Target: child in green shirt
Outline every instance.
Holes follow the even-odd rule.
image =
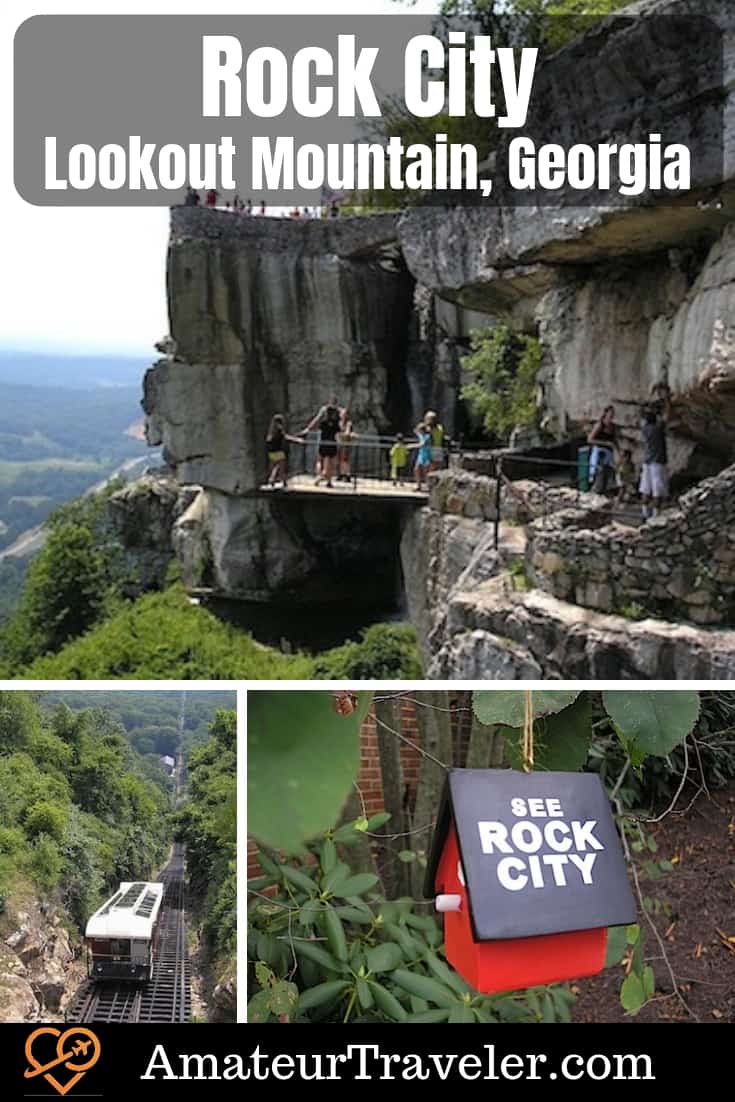
[[[403,479],[408,461],[408,446],[404,443],[404,439],[401,434],[397,434],[394,443],[389,452],[391,479],[394,484],[403,484]]]

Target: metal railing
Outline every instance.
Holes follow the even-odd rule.
[[[290,442],[288,472],[290,483],[309,477],[314,485],[318,481],[325,490],[337,488],[350,488],[355,492],[371,488],[382,488],[392,485],[399,489],[413,490],[416,484],[417,439],[412,435],[406,435],[402,443],[407,449],[407,461],[404,467],[395,473],[391,470],[390,452],[396,441],[396,436],[360,433],[353,434],[350,440],[336,441],[330,488],[326,483],[319,451],[321,441],[319,432],[312,432],[305,435],[302,443]],[[448,441],[443,447],[433,449],[432,470],[447,468],[451,455],[461,455],[460,442]]]

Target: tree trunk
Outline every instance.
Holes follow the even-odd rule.
[[[431,843],[432,830],[428,829],[435,821],[446,776],[445,766],[452,766],[452,739],[448,692],[444,689],[417,693],[416,715],[421,739],[421,749],[431,757],[422,756],[412,826],[412,831],[421,831],[412,835],[412,847],[419,858],[411,863],[412,893],[417,899],[422,897],[427,854]]]
[[[410,889],[406,863],[399,861],[398,853],[407,847],[405,838],[391,838],[390,835],[404,835],[406,828],[404,809],[404,799],[405,785],[400,751],[401,745],[400,739],[393,732],[400,731],[400,700],[396,693],[379,692],[374,705],[383,794],[384,809],[391,813],[391,820],[375,832],[385,836],[385,841],[378,841],[379,855],[384,891],[388,899],[398,898]]]
[[[498,725],[482,725],[473,713],[473,718],[466,763],[466,768],[498,768],[502,766],[503,758],[503,742],[502,727]]]

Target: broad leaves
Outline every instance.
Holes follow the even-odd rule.
[[[586,692],[559,713],[537,721],[534,736],[534,769],[546,771],[577,771],[583,769],[588,753],[592,734],[590,696]],[[520,769],[522,765],[521,745],[522,739],[520,730],[504,730],[506,755],[513,768]]]
[[[679,690],[645,690],[641,691],[603,691],[603,701],[606,710],[623,737],[645,754],[664,756],[670,752],[688,736],[698,719],[700,707],[699,693],[695,691]]]
[[[480,722],[487,725],[500,724],[510,727],[519,727],[523,725],[525,716],[525,693],[521,690],[476,690],[473,694],[473,704],[475,713]],[[533,719],[559,712],[572,703],[579,695],[579,691],[565,690],[533,690],[532,696]]]
[[[358,692],[358,707],[351,715],[338,715],[333,708],[333,693],[328,691],[258,691],[248,693],[248,829],[262,844],[290,853],[299,852],[308,839],[333,825],[357,775],[359,764],[359,730],[372,696],[370,692]]]

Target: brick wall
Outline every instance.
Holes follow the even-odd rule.
[[[361,762],[357,781],[368,818],[383,810],[383,795],[376,724],[372,707],[361,727]],[[452,718],[453,749],[452,762],[456,765],[464,765],[471,726],[470,693],[458,693],[449,700],[453,709]],[[400,751],[406,794],[406,805],[411,808],[415,799],[421,757],[420,750],[402,741]],[[411,693],[407,693],[400,703],[400,730],[402,735],[420,748],[421,739],[416,714],[417,708],[422,706],[415,703]],[[260,875],[256,844],[250,839],[248,843],[248,878]]]

